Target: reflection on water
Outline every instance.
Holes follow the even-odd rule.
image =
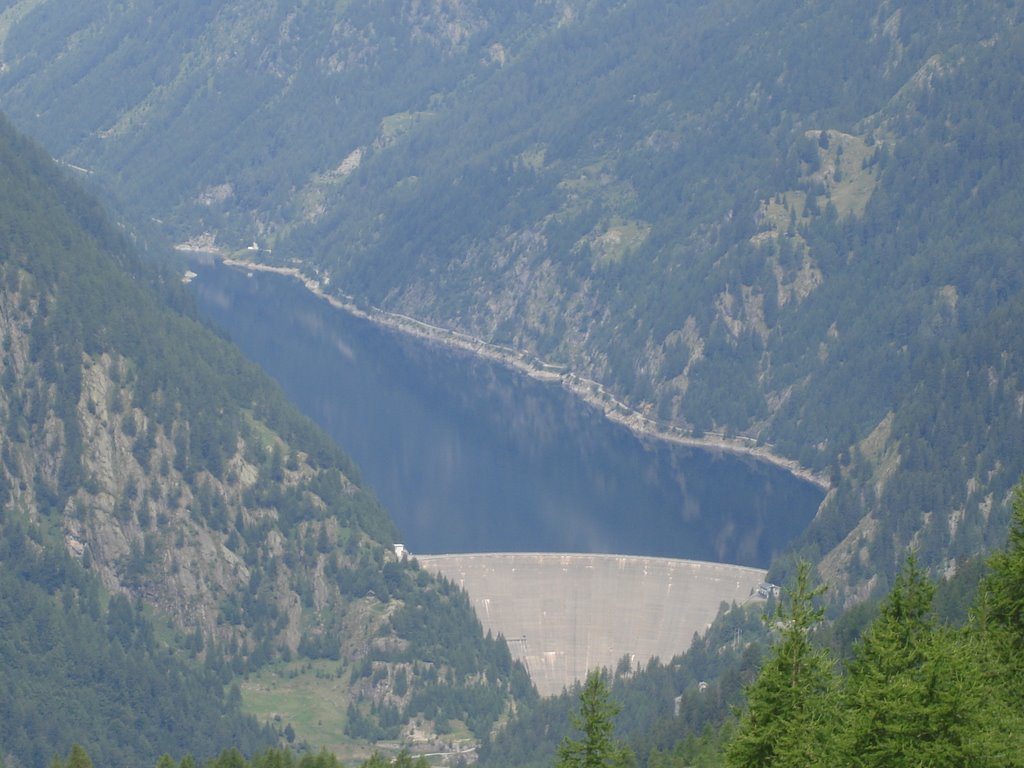
[[[193,283],[201,310],[226,330],[243,351],[279,381],[294,402],[338,441],[360,467],[363,476],[393,516],[407,546],[415,553],[522,551],[610,552],[712,560],[764,567],[810,521],[822,497],[819,489],[775,467],[748,458],[639,439],[555,385],[534,381],[496,364],[383,329],[335,310],[291,279],[267,273],[251,274],[219,266],[194,266],[200,277]]]

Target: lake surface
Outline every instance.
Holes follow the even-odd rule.
[[[196,263],[194,289],[201,311],[230,335],[244,353],[275,377],[298,407],[327,431],[359,465],[363,478],[389,511],[412,553],[519,552],[619,553],[708,560],[763,567],[809,524],[823,496],[821,490],[777,467],[746,457],[640,438],[554,384],[533,380],[502,365],[384,328],[336,310],[289,277]]]

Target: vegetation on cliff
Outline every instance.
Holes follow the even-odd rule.
[[[965,630],[948,630],[930,618],[927,579],[901,563],[910,544],[931,573],[970,573],[970,558],[997,545],[1011,520],[1011,487],[1024,469],[1021,222],[1024,104],[1021,2],[671,2],[660,0],[575,0],[519,6],[488,0],[450,2],[135,2],[121,7],[36,0],[7,4],[0,20],[0,94],[15,120],[135,218],[193,246],[216,247],[302,268],[325,290],[515,348],[578,373],[656,421],[694,435],[741,436],[828,476],[834,489],[798,547],[846,604],[874,597],[831,625],[836,648],[869,624],[846,674],[813,689],[824,713],[840,701],[851,714],[816,733],[814,711],[797,713],[818,741],[867,756],[863,716],[888,724],[879,733],[913,733],[964,761],[998,757],[1019,730],[1016,544],[996,560]],[[43,155],[0,127],[0,519],[8,564],[21,563],[25,604],[61,671],[101,634],[128,653],[144,681],[165,661],[210,723],[202,738],[213,743],[219,712],[241,747],[265,738],[213,684],[298,658],[331,664],[352,689],[341,720],[353,734],[391,735],[412,717],[484,736],[512,690],[528,691],[500,639],[485,639],[459,592],[393,557],[391,526],[345,456],[285,403],[276,389],[228,345],[183,313],[183,295],[136,260],[130,240]],[[674,665],[620,673],[624,721],[664,708],[632,731],[640,763],[681,764],[720,757],[728,732],[693,728],[719,723],[760,660],[759,646],[717,638]],[[46,709],[52,678],[29,690],[25,668],[2,666],[0,674],[23,687],[0,739],[8,759],[33,765],[74,736],[113,764],[146,761],[196,724],[161,709],[167,733],[137,724],[123,755],[73,729],[96,721],[69,708]],[[482,751],[490,760],[523,722],[550,723],[562,704],[527,702]],[[563,732],[542,729],[519,744],[521,765],[538,760]],[[806,744],[766,726],[757,735],[778,740],[765,748],[791,757]],[[751,690],[752,702],[778,694],[779,658]],[[664,704],[677,695],[691,741],[679,741]],[[59,643],[62,623],[82,625],[81,645]],[[13,618],[10,646],[27,648],[27,629]],[[113,693],[89,713],[127,711]],[[792,631],[780,647],[815,653]],[[883,763],[901,747],[873,742]],[[874,624],[869,611],[895,586]],[[735,744],[750,744],[746,720]]]
[[[114,14],[98,4],[68,11],[56,0],[14,5],[5,20],[0,91],[13,118],[142,220],[181,241],[300,268],[324,290],[552,360],[659,423],[694,435],[741,436],[831,478],[835,490],[801,547],[843,595],[856,600],[893,578],[910,541],[928,566],[939,569],[995,544],[1007,527],[1009,488],[1023,469],[1017,322],[1024,293],[1019,257],[1022,141],[1022,3],[796,2],[671,3],[660,0],[571,0],[510,8],[504,3],[326,2],[133,3]],[[197,426],[194,456],[215,462],[231,448],[204,442]]]
[[[214,740],[250,747],[269,737],[239,715],[237,694],[223,702],[223,687],[269,664],[301,660],[331,660],[351,685],[345,699],[377,728],[384,710],[396,712],[386,729],[394,734],[416,717],[431,720],[424,733],[449,729],[444,718],[461,721],[482,736],[507,705],[513,677],[524,678],[501,639],[485,638],[464,594],[392,553],[393,527],[344,454],[286,402],[278,387],[224,340],[169,305],[189,305],[172,280],[155,274],[134,257],[132,244],[49,158],[4,123],[0,128],[0,500],[4,579],[26,578],[25,589],[4,591],[4,611],[13,611],[16,597],[32,614],[2,626],[6,661],[0,670],[6,694],[18,690],[0,739],[0,750],[26,766],[40,765],[75,739],[115,767],[153,758],[154,751],[183,746],[194,729],[197,750],[212,754]],[[71,687],[97,683],[76,706],[47,704],[62,673]],[[431,632],[409,612],[427,613],[446,633]],[[42,665],[49,671],[35,686],[27,683]],[[23,621],[42,622],[36,639]],[[191,716],[176,713],[192,695]],[[363,682],[358,671],[369,665],[373,679]],[[133,668],[139,679],[121,680]]]

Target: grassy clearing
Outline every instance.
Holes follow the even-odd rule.
[[[397,113],[384,117],[381,122],[380,131],[380,135],[385,141],[395,139],[412,129],[419,121],[433,117],[435,113],[427,111],[422,112],[407,112]]]
[[[867,146],[864,140],[859,137],[830,130],[830,148],[833,167],[840,171],[840,181],[830,183],[831,199],[840,217],[851,215],[858,217],[862,215],[877,183],[876,166],[864,167],[867,161],[875,153],[875,148]],[[835,147],[842,146],[842,154],[837,157]]]
[[[261,450],[268,452],[276,446],[280,446],[284,449],[288,448],[279,438],[276,433],[259,420],[255,418],[251,411],[245,411],[244,413],[249,426],[258,441]]]
[[[274,664],[249,677],[241,686],[244,711],[283,730],[290,723],[296,734],[296,742],[306,742],[315,750],[326,749],[348,763],[369,757],[370,749],[344,736],[346,714],[349,702],[348,693],[350,670],[342,668],[338,661],[303,661]]]
[[[877,183],[877,167],[868,163],[876,150],[876,146],[870,146],[860,137],[831,130],[823,132],[828,135],[828,148],[819,148],[820,167],[804,180],[822,184],[829,194],[816,196],[815,201],[819,210],[823,210],[831,202],[840,218],[848,216],[861,217]],[[787,233],[791,225],[804,224],[807,220],[807,193],[802,190],[788,190],[771,197],[761,204],[760,214],[763,227],[762,232],[754,236],[754,242],[761,242],[780,233]],[[809,131],[808,135],[817,141],[821,131]]]
[[[775,232],[787,232],[791,219],[791,211],[795,211],[795,220],[799,223],[804,217],[804,212],[806,204],[806,192],[799,190],[791,190],[771,198],[766,202],[762,203],[761,210],[762,222]]]
[[[650,231],[650,227],[646,222],[614,218],[603,231],[596,230],[586,239],[596,263],[602,265],[620,262],[628,253],[639,247],[647,237]]]

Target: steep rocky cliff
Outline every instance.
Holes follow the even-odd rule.
[[[177,637],[170,643],[228,676],[295,659],[333,661],[346,682],[343,699],[374,727],[352,736],[374,739],[378,720],[369,704],[387,701],[394,711],[382,734],[396,736],[443,687],[448,719],[464,718],[467,697],[488,699],[470,725],[481,736],[503,709],[513,669],[503,642],[484,637],[465,597],[393,553],[394,528],[378,503],[360,484],[355,468],[341,451],[285,401],[278,388],[230,344],[168,304],[188,306],[176,279],[162,278],[134,258],[132,245],[40,151],[4,125],[0,127],[0,416],[0,525],[29,529],[44,549],[67,552],[98,578],[107,594],[147,608]],[[427,607],[453,637],[438,647],[406,614]],[[410,666],[402,696],[390,695],[387,683],[395,668]],[[365,685],[354,669],[381,673]]]

